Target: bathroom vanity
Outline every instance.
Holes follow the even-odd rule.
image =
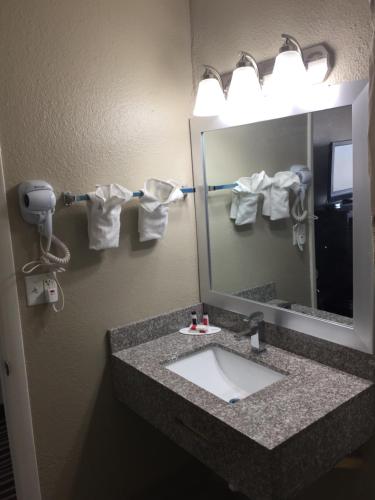
[[[268,344],[265,352],[256,354],[251,351],[249,338],[237,340],[234,332],[223,328],[221,332],[211,336],[189,336],[169,332],[179,320],[181,326],[188,320],[188,309],[166,315],[111,331],[113,379],[117,398],[230,483],[232,487],[257,500],[288,498],[330,470],[340,460],[363,444],[372,434],[375,428],[375,385],[370,381]],[[208,351],[217,350],[239,357],[240,362],[252,362],[259,366],[260,372],[252,376],[262,383],[262,368],[280,376],[264,388],[248,395],[244,394],[232,403],[206,390],[170,369],[177,362]],[[225,366],[225,360],[215,359],[230,381],[236,387],[236,374]],[[214,365],[206,361],[206,372],[202,377],[211,378]],[[230,317],[225,311],[220,311],[222,325]],[[220,321],[218,313],[215,320]]]

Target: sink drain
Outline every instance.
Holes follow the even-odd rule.
[[[233,398],[229,400],[229,404],[233,404],[241,400],[239,399],[241,398]]]

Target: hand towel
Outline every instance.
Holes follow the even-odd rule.
[[[270,216],[271,212],[271,189],[273,182],[273,177],[270,177],[264,173],[263,179],[260,188],[260,193],[263,197],[262,215],[266,216]]]
[[[256,219],[259,194],[269,185],[270,181],[268,176],[263,171],[259,173],[255,173],[249,177],[243,177],[237,180],[237,185],[232,192],[232,202],[230,214],[230,218],[235,220],[235,225],[241,225],[254,223]]]
[[[270,190],[269,205],[268,215],[269,214],[271,220],[278,220],[290,217],[289,198],[289,189],[296,190],[300,183],[300,179],[294,172],[288,171],[283,171],[275,174]]]
[[[237,181],[237,185],[232,191],[232,201],[230,213],[230,218],[234,220],[236,225],[241,225],[254,223],[256,219],[258,195],[249,191],[247,186],[240,181],[246,178],[242,178]]]
[[[161,239],[164,235],[168,224],[168,219],[169,205],[174,202],[183,198],[183,194],[178,184],[172,180],[165,181],[159,179],[151,178],[146,180],[143,191],[144,194],[141,199],[138,214],[138,229],[141,242],[157,239]]]
[[[88,193],[89,201],[87,205],[88,213],[88,225],[89,249],[100,250],[119,247],[120,217],[122,206],[132,198],[133,193],[119,184],[110,184],[97,187],[95,192]]]

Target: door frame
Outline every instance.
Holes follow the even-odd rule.
[[[308,208],[308,213],[313,215],[308,224],[308,244],[309,258],[310,280],[310,289],[311,307],[316,310],[317,306],[317,301],[316,262],[315,239],[315,218],[314,189],[312,188],[308,190],[307,200]],[[313,144],[313,115],[310,111],[307,115],[308,126],[307,143],[307,149],[308,167],[312,175],[312,187],[314,184],[314,167]]]
[[[6,191],[1,152],[0,150],[0,260],[0,377],[13,469],[18,500],[41,500],[41,494],[33,429],[32,418],[22,331],[21,319],[18,298],[15,267],[6,197]],[[8,376],[6,372],[6,364],[9,368]]]

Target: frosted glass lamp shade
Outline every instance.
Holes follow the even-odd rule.
[[[194,116],[217,116],[223,111],[225,104],[225,99],[223,91],[219,81],[215,78],[206,78],[200,81],[197,93],[195,105],[193,112]]]
[[[250,108],[258,103],[261,96],[261,89],[258,77],[254,68],[250,66],[242,66],[235,69],[233,73],[230,86],[228,92],[228,106],[232,109],[238,110],[239,109]]]
[[[322,58],[308,62],[307,75],[310,84],[317,84],[322,83],[325,79],[329,71],[328,60],[326,57],[322,57]]]
[[[307,72],[301,56],[299,52],[294,50],[290,50],[279,53],[276,58],[272,75],[274,89],[278,91],[291,93],[291,92],[303,90],[308,84]]]

